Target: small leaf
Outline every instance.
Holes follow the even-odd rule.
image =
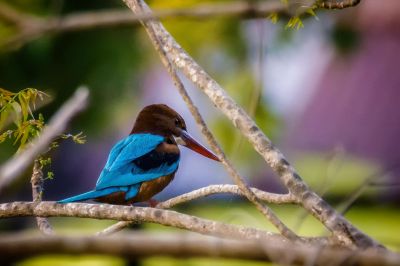
[[[279,17],[278,13],[272,13],[266,18],[268,19],[274,24],[276,24],[278,22],[279,18]]]
[[[19,149],[23,149],[24,148],[30,134],[30,130],[31,126],[28,126],[25,130],[22,137],[20,141],[20,144]]]
[[[11,138],[11,136],[13,132],[12,130],[8,130],[6,131],[1,134],[0,135],[0,143],[4,142],[4,141],[8,138],[6,137]]]
[[[299,18],[301,17],[296,16],[291,18],[290,19],[287,24],[285,28],[294,28],[298,30],[303,27],[304,27],[304,26],[301,19]]]
[[[75,135],[72,137],[74,142],[78,144],[82,144],[86,143],[86,136],[82,134],[84,133],[82,132],[78,133],[77,135]]]
[[[22,128],[18,128],[18,129],[14,131],[14,135],[15,139],[13,145],[15,145],[19,140],[24,133],[24,130]]]
[[[21,108],[19,104],[16,102],[14,101],[10,103],[14,111],[15,117],[14,122],[17,126],[18,127],[22,124],[23,120],[22,122],[21,112]]]
[[[0,128],[1,130],[4,126],[5,127],[7,121],[9,116],[9,108],[7,108],[3,109],[0,113]]]
[[[48,171],[47,174],[47,178],[45,179],[49,179],[52,180],[54,177],[54,173],[52,171]]]
[[[26,98],[23,91],[18,94],[18,98],[21,110],[23,121],[26,121],[28,117],[28,109],[29,103]]]

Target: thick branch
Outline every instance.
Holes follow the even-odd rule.
[[[242,192],[245,197],[256,206],[259,211],[286,237],[292,240],[298,239],[297,235],[286,226],[274,213],[270,208],[262,204],[261,202],[251,190],[245,182],[243,177],[239,173],[225,155],[222,149],[211,132],[208,128],[198,109],[194,104],[183,84],[183,83],[178,76],[170,62],[166,53],[163,49],[161,42],[153,28],[154,21],[146,21],[141,23],[145,28],[155,48],[158,52],[162,61],[172,78],[176,87],[187,105],[200,129],[203,134],[206,138],[209,144],[219,157],[225,168]],[[147,14],[146,10],[137,1],[136,10],[136,14]]]
[[[38,203],[42,201],[43,185],[43,172],[41,168],[40,164],[38,160],[35,160],[32,174],[31,178],[32,190],[32,194],[33,202]],[[47,218],[41,217],[36,217],[37,224],[39,229],[43,234],[48,235],[52,234],[54,233],[52,228]]]
[[[165,209],[171,208],[179,204],[185,203],[190,201],[196,199],[210,195],[220,193],[230,193],[244,196],[239,187],[235,185],[228,185],[225,184],[221,185],[212,185],[195,190],[188,193],[183,194],[160,203],[155,207]],[[256,188],[251,188],[254,194],[261,200],[270,203],[280,204],[291,203],[297,203],[293,196],[289,194],[278,194],[270,193],[260,190]],[[133,223],[131,222],[119,222],[99,232],[98,235],[110,235],[117,232],[122,230]]]
[[[388,252],[354,251],[343,249],[333,249],[328,247],[296,245],[286,242],[279,243],[266,241],[232,240],[200,236],[192,234],[160,234],[136,233],[109,237],[65,236],[51,236],[47,237],[27,235],[8,235],[0,237],[0,252],[2,256],[2,261],[14,262],[27,257],[48,254],[66,254],[70,255],[95,254],[118,256],[134,259],[155,256],[167,256],[179,258],[196,257],[221,258],[255,260],[269,261],[286,265],[358,265],[373,266],[400,265],[400,255]]]
[[[152,25],[159,39],[162,41],[163,49],[168,55],[173,64],[181,70],[189,80],[190,80],[208,96],[215,106],[223,112],[248,140],[269,165],[279,176],[281,180],[288,189],[298,200],[302,202],[303,207],[324,224],[334,235],[338,241],[346,245],[353,244],[358,247],[363,248],[376,247],[381,245],[356,228],[315,193],[309,189],[295,170],[289,163],[284,156],[271,142],[244,110],[223,90],[221,86],[206,73],[180,46],[166,30],[159,21],[153,20]],[[124,0],[134,13],[138,13],[138,1],[142,7],[147,5],[142,1]],[[145,8],[146,12],[150,12],[149,8]]]
[[[77,90],[74,94],[54,115],[49,122],[49,123],[44,129],[41,135],[32,141],[32,144],[21,153],[4,163],[0,168],[0,192],[10,183],[22,173],[34,161],[37,156],[47,149],[51,142],[66,129],[68,123],[72,117],[86,107],[89,93],[87,89],[82,87]]]
[[[278,235],[253,228],[231,225],[216,221],[213,221],[168,210],[149,208],[103,204],[90,204],[80,203],[58,204],[54,202],[42,202],[38,203],[24,202],[0,203],[0,218],[5,218],[23,216],[56,217],[73,217],[116,220],[123,221],[146,222],[155,223],[184,229],[203,234],[239,239],[267,239],[277,241],[284,241],[284,238]]]

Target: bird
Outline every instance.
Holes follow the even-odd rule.
[[[152,197],[163,190],[173,179],[178,169],[180,158],[180,152],[178,144],[186,147],[204,156],[216,161],[220,161],[218,157],[194,139],[187,131],[185,120],[175,110],[164,104],[153,104],[145,107],[139,112],[133,127],[129,135],[115,144],[110,151],[107,161],[99,176],[94,189],[85,193],[74,196],[58,201],[58,203],[66,203],[93,200],[99,202],[120,205],[130,205],[137,202],[148,202],[152,208],[158,203]]]

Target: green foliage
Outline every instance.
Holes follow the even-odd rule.
[[[41,169],[49,169],[46,176],[45,180],[52,180],[54,177],[54,172],[50,170],[52,161],[51,157],[49,157],[48,153],[53,150],[59,147],[60,142],[64,140],[71,139],[74,143],[78,144],[82,144],[86,143],[86,136],[82,134],[84,133],[82,132],[79,133],[74,135],[75,134],[63,134],[61,135],[55,140],[51,143],[47,151],[38,158],[39,163]]]
[[[0,88],[0,130],[7,127],[10,123],[15,126],[10,129],[6,130],[0,134],[0,143],[2,143],[8,139],[13,141],[13,145],[18,144],[18,152],[24,149],[29,141],[40,135],[41,132],[45,125],[43,114],[39,114],[37,119],[33,116],[32,108],[35,110],[37,99],[43,100],[45,96],[49,97],[45,93],[33,88],[27,88],[16,93]],[[38,161],[41,169],[46,168],[50,168],[52,161],[48,154],[52,150],[59,146],[60,141],[69,139],[78,144],[84,144],[86,141],[86,136],[81,132],[77,134],[63,134],[51,143],[47,151],[38,158]],[[51,171],[47,171],[46,179],[53,179],[55,174]]]
[[[317,5],[315,4],[304,10],[304,6],[300,5],[296,11],[293,13],[298,15],[291,16],[285,26],[286,29],[294,29],[299,30],[299,29],[304,27],[304,25],[302,21],[302,17],[307,16],[311,16],[317,19],[317,17],[315,11],[317,9]],[[272,13],[266,18],[268,19],[274,24],[275,24],[279,21],[280,17],[278,13]],[[288,6],[289,9],[290,4],[288,0],[281,0],[284,4]],[[298,3],[293,2],[293,5]]]
[[[293,28],[299,30],[299,29],[304,27],[304,25],[302,21],[299,16],[293,16],[295,17],[291,17],[288,22],[286,26],[286,28]]]
[[[277,23],[279,19],[279,15],[276,13],[271,13],[267,18],[274,24],[275,24]]]
[[[44,120],[42,115],[39,115],[37,119],[34,116],[31,107],[35,110],[35,105],[38,98],[42,101],[46,94],[33,88],[27,88],[16,93],[0,88],[0,130],[6,127],[9,123],[13,123],[15,127],[8,130],[0,134],[0,143],[1,143],[8,139],[12,139],[14,145],[18,144],[18,151],[22,150],[28,141],[39,135],[44,126]]]

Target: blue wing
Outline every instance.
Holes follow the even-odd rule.
[[[134,160],[154,150],[158,145],[165,140],[162,136],[150,134],[133,134],[117,143],[112,149],[106,164],[96,184],[96,190],[102,189],[110,187],[129,186],[170,174],[177,170],[179,161],[179,157],[173,164],[166,163],[162,164],[158,167],[152,169],[144,170],[133,163]]]
[[[156,166],[152,168],[143,169],[134,163],[135,160],[150,157],[154,160],[154,156],[150,156],[156,147],[164,141],[164,137],[152,134],[132,134],[117,143],[111,150],[107,162],[98,179],[95,190],[91,191],[75,196],[59,201],[59,203],[65,203],[92,199],[108,195],[120,191],[125,192],[125,199],[128,200],[136,196],[139,191],[142,182],[151,180],[166,175],[170,174],[177,170],[179,162],[179,156],[168,158],[158,158],[153,162],[145,161],[138,165],[147,166]],[[157,160],[162,159],[161,162]]]
[[[104,170],[110,171],[114,171],[130,162],[139,157],[153,150],[160,144],[164,141],[164,137],[158,135],[150,134],[131,134],[114,145],[110,152],[108,159],[104,168]]]

